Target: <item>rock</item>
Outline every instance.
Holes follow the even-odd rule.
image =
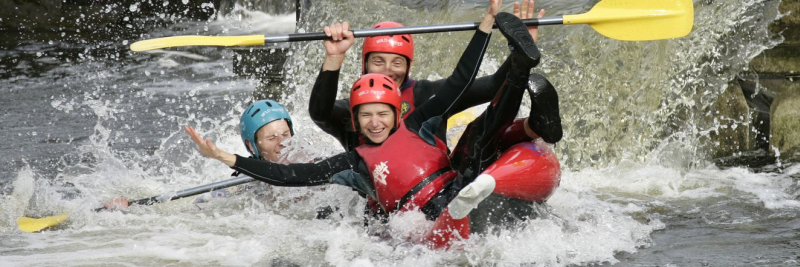
[[[288,94],[285,89],[284,80],[285,80],[284,69],[284,65],[286,61],[290,50],[288,44],[283,43],[270,46],[258,47],[236,48],[232,48],[236,55],[233,61],[234,74],[246,76],[259,79],[259,85],[253,94],[253,99],[274,99],[280,101],[284,99]],[[287,102],[287,109],[292,110],[293,106]]]
[[[750,150],[754,149],[754,140],[755,134],[749,130],[749,126],[751,120],[750,109],[744,96],[740,85],[737,81],[729,82],[728,88],[718,97],[716,102],[710,107],[710,111],[706,117],[706,125],[710,130],[708,136],[710,143],[706,149],[712,158],[717,158],[730,156],[738,152]]]
[[[112,39],[122,39],[136,37],[154,27],[162,27],[169,23],[179,22],[189,20],[207,20],[215,15],[216,10],[215,0],[175,0],[153,1],[131,0],[107,1],[85,0],[42,0],[22,1],[14,0],[0,8],[0,31],[23,35],[28,39],[61,40],[69,39],[102,41]]]
[[[766,148],[783,160],[800,161],[800,1],[782,1],[779,9],[780,13],[785,15],[770,25],[770,30],[774,33],[779,34],[784,38],[784,42],[770,49],[755,57],[750,63],[751,69],[756,72],[757,77],[749,82],[742,82],[742,88],[750,106],[755,111],[752,126],[755,130],[755,147],[762,149]],[[768,104],[770,96],[774,99],[770,105],[769,114],[765,114],[764,105]],[[764,142],[763,130],[769,128],[768,142]]]
[[[794,82],[791,90],[786,90],[777,96],[771,108],[771,125],[770,129],[771,135],[770,142],[772,146],[776,148],[780,158],[783,160],[800,161],[800,82]]]
[[[800,21],[800,1],[783,0],[778,10],[783,14],[788,14],[787,16],[783,16],[777,21],[770,25],[770,29],[772,32],[779,33],[785,38],[784,44],[789,45],[800,45]]]
[[[758,73],[784,74],[791,75],[796,75],[800,74],[800,45],[793,45],[781,44],[771,49],[766,50],[751,61],[751,68]]]
[[[295,13],[298,8],[298,1],[274,0],[246,0],[242,1],[232,0],[217,0],[219,11],[223,14],[228,14],[234,9],[237,4],[244,7],[249,10],[256,10],[271,14],[288,14]]]
[[[751,117],[750,126],[751,131],[755,134],[753,141],[754,147],[763,151],[769,151],[770,115],[770,108],[775,97],[774,93],[765,89],[767,88],[761,85],[761,83],[769,81],[766,77],[757,77],[754,79],[738,79],[737,81],[741,88],[744,97],[750,109],[750,113]]]

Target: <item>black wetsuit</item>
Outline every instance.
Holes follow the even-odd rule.
[[[355,132],[352,127],[349,103],[349,98],[336,100],[340,70],[326,71],[321,70],[316,80],[311,93],[309,105],[309,114],[316,125],[336,138],[347,151],[352,151],[358,146],[362,144],[360,133]],[[508,58],[494,74],[476,79],[472,83],[470,87],[464,94],[453,108],[452,113],[444,117],[445,121],[452,115],[474,106],[488,102],[496,95],[498,89],[502,84],[510,67],[510,62]],[[401,87],[401,92],[408,90],[413,90],[413,104],[415,108],[420,107],[443,89],[448,80],[455,79],[452,75],[445,79],[435,81],[421,80],[407,80]],[[437,137],[446,141],[446,124],[443,124],[436,132]],[[465,53],[478,53],[481,51],[475,51],[468,47]],[[472,71],[457,68],[454,73]],[[404,118],[409,114],[402,114]]]
[[[297,163],[285,165],[250,159],[238,156],[233,168],[256,179],[278,186],[309,186],[329,184],[334,183],[349,186],[363,194],[378,199],[365,162],[356,150],[344,152],[316,163]],[[430,100],[419,106],[404,119],[405,126],[412,132],[416,134],[429,144],[436,142],[434,132],[446,122],[442,119],[452,115],[456,112],[460,99],[474,81],[491,35],[477,30],[452,74],[452,75],[442,83],[442,86]],[[429,219],[435,219],[460,189],[461,185],[447,185],[453,190],[443,190],[422,209]],[[355,171],[358,175],[336,175],[348,171]],[[519,108],[518,103],[514,110]],[[460,181],[465,179],[456,179]]]

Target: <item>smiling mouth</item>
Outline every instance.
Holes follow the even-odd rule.
[[[385,129],[386,128],[383,128],[379,129],[368,129],[368,131],[372,134],[378,134],[382,133]]]

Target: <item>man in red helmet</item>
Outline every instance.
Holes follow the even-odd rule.
[[[467,69],[473,71],[456,73],[432,99],[402,118],[402,102],[398,86],[391,77],[381,74],[365,74],[352,85],[349,106],[352,129],[364,138],[365,142],[354,150],[339,154],[317,163],[284,165],[254,160],[234,155],[219,149],[211,142],[202,138],[190,127],[185,128],[203,154],[216,159],[235,169],[267,183],[284,186],[309,186],[334,183],[350,186],[376,200],[384,212],[394,212],[418,209],[435,222],[425,239],[443,246],[457,234],[467,238],[469,234],[467,214],[494,191],[496,180],[491,175],[483,174],[485,156],[480,152],[498,150],[498,137],[514,118],[520,105],[523,92],[527,89],[530,70],[538,64],[540,55],[531,37],[514,33],[527,30],[520,20],[508,13],[498,13],[502,0],[491,0],[490,8],[462,56],[456,69]],[[467,128],[477,132],[463,146],[479,149],[459,157],[460,163],[457,170],[453,167],[444,142],[432,134],[444,122],[442,118],[455,113],[454,109],[474,80],[486,49],[495,17],[502,33],[509,41],[512,53],[509,71],[497,94],[485,112]],[[361,180],[338,181],[334,174],[347,170],[357,171]],[[413,150],[415,157],[408,157],[396,152]]]
[[[364,142],[361,136],[350,129],[348,99],[336,99],[339,72],[345,58],[346,51],[356,43],[350,28],[346,22],[325,27],[324,32],[333,39],[324,41],[326,57],[311,93],[309,107],[309,115],[316,124],[326,132],[333,135],[348,152]],[[365,37],[361,55],[362,61],[362,74],[371,73],[381,73],[390,77],[399,85],[402,99],[402,117],[406,116],[417,107],[429,100],[453,77],[435,81],[409,79],[409,74],[414,57],[414,45],[412,36],[407,34],[398,35]],[[511,127],[531,138],[542,137],[546,142],[555,143],[561,139],[562,133],[555,89],[533,92],[536,97],[532,98],[531,117],[514,122],[519,127]],[[454,109],[457,113],[473,106],[489,102],[503,83],[510,67],[510,60],[506,60],[495,74],[476,79]],[[523,0],[522,5],[515,3],[514,14],[521,19],[534,18],[534,4],[532,0]],[[394,22],[379,22],[371,28],[380,28],[401,27],[402,24]],[[538,34],[538,27],[529,27],[528,31],[535,42]],[[435,132],[437,136],[445,141],[445,126]],[[538,17],[544,16],[544,10],[540,10]],[[454,72],[470,72],[459,69]],[[450,103],[439,103],[443,105]]]

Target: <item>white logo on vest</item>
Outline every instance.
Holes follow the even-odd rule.
[[[382,183],[380,184],[386,185],[386,180],[387,176],[390,172],[387,165],[388,161],[385,161],[375,165],[375,169],[373,171],[373,177],[376,181]]]

